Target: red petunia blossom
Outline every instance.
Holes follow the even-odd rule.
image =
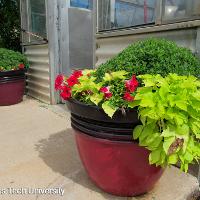
[[[62,86],[62,92],[60,94],[61,98],[63,98],[65,100],[69,99],[71,96],[71,88],[70,88],[66,86]]]
[[[72,76],[76,77],[77,78],[78,78],[82,76],[83,76],[82,71],[81,70],[77,70],[73,72]]]
[[[75,86],[74,85],[79,83],[78,78],[73,75],[71,75],[67,80],[68,86],[73,87],[71,86]]]
[[[131,102],[134,100],[134,96],[133,98],[129,92],[127,92],[125,93],[123,99],[124,97],[124,100]]]
[[[138,86],[139,84],[137,80],[135,75],[133,75],[131,79],[126,81],[125,80],[125,84],[126,90],[127,88],[130,92],[134,92]]]
[[[112,96],[112,94],[109,89],[110,89],[108,85],[107,87],[104,87],[100,88],[100,92],[104,93],[104,97],[107,99],[111,98]]]
[[[112,93],[110,91],[109,93],[105,93],[104,96],[107,100],[108,99],[112,97]]]
[[[100,90],[100,92],[105,93],[111,92],[109,90],[109,87],[101,87]]]
[[[25,67],[26,66],[22,63],[18,65],[19,70],[20,69],[24,69]]]
[[[64,76],[62,75],[58,75],[55,80],[55,90],[61,90],[62,85],[64,80]]]

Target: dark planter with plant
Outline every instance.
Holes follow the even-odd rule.
[[[26,58],[20,53],[5,49],[1,48],[0,49],[0,106],[6,106],[16,104],[22,101],[25,88],[25,72],[28,65]]]
[[[179,47],[172,42],[164,40],[154,39],[149,39],[130,46],[118,55],[101,66],[96,70],[90,70],[76,71],[68,78],[62,75],[58,76],[55,82],[55,89],[60,91],[61,97],[66,100],[67,105],[71,112],[71,118],[72,126],[75,131],[76,141],[81,159],[91,179],[101,188],[106,192],[121,196],[133,196],[145,193],[152,189],[154,185],[158,180],[167,166],[175,164],[179,162],[181,166],[181,170],[187,172],[189,164],[200,158],[200,146],[199,142],[200,134],[200,88],[200,81],[192,75],[199,75],[199,61],[189,50]]]

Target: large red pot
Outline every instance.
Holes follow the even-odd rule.
[[[98,108],[94,106],[89,106],[73,100],[70,100],[67,104],[72,114],[71,119],[74,130],[79,153],[84,166],[89,176],[97,186],[109,193],[120,196],[136,196],[150,191],[161,176],[163,172],[163,169],[154,165],[150,165],[148,158],[150,152],[143,147],[139,146],[137,141],[132,141],[132,132],[133,126],[131,122],[135,125],[139,123],[136,110],[127,111],[126,117],[119,112],[111,119],[106,117],[106,115]],[[84,116],[87,111],[88,114]],[[130,119],[131,116],[134,119]]]
[[[22,101],[25,89],[25,70],[16,70],[18,71],[0,72],[0,106],[6,106],[16,104]]]

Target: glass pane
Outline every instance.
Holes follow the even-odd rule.
[[[187,18],[196,18],[200,16],[200,0],[165,0],[164,3],[163,15],[163,19],[166,21],[167,20],[183,20]]]
[[[103,1],[99,1],[99,5],[98,9],[99,13],[98,20],[99,30],[105,30],[121,28],[135,26],[148,24],[156,22],[155,21],[155,8],[156,0],[101,0]]]
[[[84,8],[88,9],[92,9],[92,0],[70,0],[70,6],[75,7]]]
[[[39,35],[43,37],[46,37],[46,9],[45,0],[30,0],[30,31]],[[34,37],[34,40],[39,38]]]

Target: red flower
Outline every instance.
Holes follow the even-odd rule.
[[[100,92],[104,93],[104,97],[107,99],[108,99],[112,97],[112,93],[110,91],[108,86],[106,87],[104,87],[100,88]]]
[[[66,86],[62,86],[62,92],[60,94],[61,98],[63,98],[65,100],[69,99],[71,96],[71,88],[70,88]]]
[[[112,97],[112,93],[110,91],[109,93],[105,93],[104,96],[107,100],[108,99]]]
[[[75,86],[74,85],[79,83],[78,78],[73,75],[71,75],[67,80],[68,86],[73,87],[71,86]]]
[[[129,92],[127,92],[125,93],[123,98],[127,101],[132,102],[134,100],[134,96],[133,98]]]
[[[81,70],[77,70],[73,72],[72,76],[76,77],[78,80],[79,77],[83,76],[82,71]]]
[[[109,91],[109,87],[102,87],[101,89],[100,87],[100,92],[105,93],[111,92]]]
[[[55,80],[55,90],[61,90],[62,85],[64,80],[64,76],[62,75],[58,75]]]
[[[139,84],[137,80],[135,75],[133,75],[131,79],[126,81],[125,80],[125,84],[126,90],[127,88],[130,92],[134,92],[138,86]]]
[[[26,66],[22,63],[18,65],[19,70],[20,69],[24,69],[25,67]]]

